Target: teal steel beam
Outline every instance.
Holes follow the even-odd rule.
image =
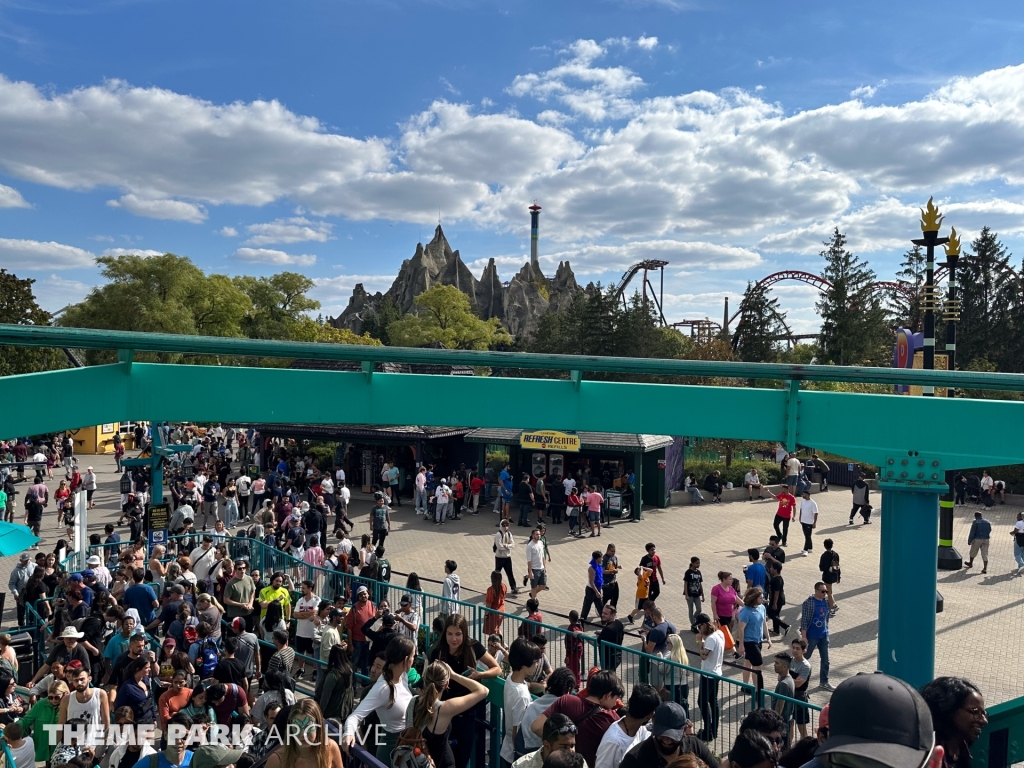
[[[198,355],[284,358],[462,365],[477,367],[555,371],[582,371],[623,373],[649,376],[658,375],[710,377],[784,381],[815,381],[932,386],[1024,392],[1024,374],[1018,374],[878,368],[849,366],[814,366],[710,361],[574,356],[478,351],[419,349],[261,340],[0,324],[0,345],[55,347],[79,349],[129,349],[138,352],[174,352]]]
[[[788,381],[788,392],[786,414],[786,439],[785,443],[787,451],[791,452],[795,452],[797,448],[798,425],[799,399],[799,381],[795,380]]]
[[[180,366],[135,362],[130,369],[118,364],[0,378],[0,402],[24,405],[6,410],[0,422],[0,439],[125,420],[342,424],[349,423],[549,429],[681,435],[786,442],[789,391],[777,389],[588,381],[578,391],[570,380],[375,373],[369,381],[361,371],[345,372],[216,366]],[[952,468],[1016,463],[1024,459],[1024,402],[928,398],[800,390],[799,443],[877,465],[917,450],[940,464],[927,467],[928,474]],[[985,430],[961,429],[952,434],[949,424],[999,424],[998,440]],[[238,393],[276,393],[330,392],[331,397],[243,396]],[[189,391],[225,393],[217,397],[192,398],[182,388],[182,372],[188,373]],[[423,408],[422,402],[455,402],[459,409]],[[528,409],[494,407],[507,402],[530,402]],[[462,424],[455,413],[472,414],[471,423]]]

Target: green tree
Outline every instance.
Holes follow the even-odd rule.
[[[269,277],[238,276],[234,278],[234,283],[250,300],[253,308],[241,322],[241,328],[244,335],[250,338],[283,340],[291,339],[295,324],[308,312],[319,308],[321,303],[304,295],[313,288],[315,283],[304,275],[292,272],[283,272]]]
[[[819,362],[843,365],[881,365],[891,356],[889,323],[886,311],[873,287],[875,274],[866,263],[846,249],[846,237],[836,228],[820,254],[825,261],[823,276],[831,283],[831,287],[822,292],[816,306],[822,322],[819,344]]]
[[[59,320],[61,326],[194,335],[241,336],[240,323],[250,310],[251,305],[247,296],[238,289],[230,279],[222,275],[208,276],[187,257],[167,254],[153,257],[127,255],[97,258],[107,283],[92,290],[85,300],[66,309]],[[139,353],[136,359],[178,363],[187,357],[180,354],[159,354]],[[86,353],[86,361],[93,364],[114,360],[114,352],[91,350]]]
[[[385,345],[392,345],[388,329],[391,324],[402,317],[401,310],[394,298],[386,294],[375,306],[369,309],[363,321],[363,332],[379,340]]]
[[[997,362],[1001,356],[1000,341],[1004,340],[1012,289],[1018,285],[1009,266],[1010,255],[990,227],[984,227],[971,245],[971,252],[964,255],[958,266],[958,282],[961,287],[961,317],[957,333],[957,356],[963,369],[976,364],[982,366],[977,370],[985,370],[980,361]]]
[[[359,335],[346,328],[339,329],[325,323],[320,319],[314,320],[308,317],[304,317],[297,321],[293,327],[292,334],[292,339],[296,341],[325,343],[372,346],[382,346],[382,342],[366,333]]]
[[[448,349],[485,350],[497,344],[511,343],[511,338],[495,317],[484,322],[473,313],[468,297],[455,287],[438,284],[420,294],[415,300],[417,314],[411,314],[391,323],[387,330],[391,343],[397,346],[418,347],[438,344]]]
[[[741,302],[741,314],[737,329],[738,341],[735,351],[741,360],[747,362],[776,362],[781,348],[781,337],[785,332],[785,314],[780,311],[778,300],[769,296],[766,288],[758,283],[749,282]]]
[[[896,273],[897,283],[910,294],[898,293],[895,298],[895,306],[896,324],[913,332],[919,331],[923,324],[923,311],[921,297],[921,290],[925,283],[925,274],[926,256],[920,245],[915,245],[904,253],[899,269]]]
[[[46,326],[51,324],[52,316],[47,312],[38,306],[32,287],[35,281],[31,279],[20,279],[4,269],[0,269],[0,323],[33,326]],[[0,351],[0,372],[1,376],[38,372],[67,367],[66,359],[61,351],[55,349],[17,346],[1,346]]]

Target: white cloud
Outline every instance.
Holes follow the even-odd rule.
[[[325,242],[330,239],[333,225],[322,221],[311,221],[301,216],[287,219],[278,219],[271,222],[250,225],[245,228],[251,236],[245,241],[246,245],[259,246],[278,243],[291,243],[308,241]],[[232,228],[233,234],[238,234]]]
[[[229,226],[225,226],[215,232],[215,233],[225,237],[238,237],[238,231],[236,228]]]
[[[165,251],[146,249],[116,248],[108,248],[103,251],[101,256],[114,257],[129,255],[139,256],[145,258],[165,255]]]
[[[55,242],[44,242],[33,240],[0,238],[0,263],[10,269],[46,270],[90,267],[94,266],[95,254],[80,248]]]
[[[234,259],[249,263],[276,265],[311,266],[316,262],[316,255],[292,255],[280,250],[242,247],[236,250],[233,255]]]
[[[674,240],[646,240],[614,245],[587,244],[569,248],[541,256],[541,262],[548,267],[554,267],[561,261],[569,260],[576,275],[598,275],[609,271],[624,272],[632,265],[650,259],[669,261],[671,270],[690,269],[697,267],[715,270],[729,270],[755,267],[761,263],[761,258],[757,252],[744,248],[720,245],[707,242],[690,242]]]
[[[539,74],[518,75],[506,90],[515,97],[529,96],[542,102],[559,101],[572,112],[589,120],[594,121],[625,117],[635,113],[637,105],[628,97],[644,84],[642,79],[626,67],[593,67],[593,63],[607,54],[607,48],[592,40],[577,40],[563,52],[570,55],[564,63]]]
[[[144,198],[130,192],[117,200],[108,200],[107,205],[114,208],[120,208],[139,216],[158,219],[183,221],[191,223],[201,223],[207,218],[207,214],[201,206],[191,203],[177,200]]]
[[[0,209],[5,208],[27,208],[32,207],[24,199],[17,189],[0,184]]]
[[[439,77],[439,81],[445,88],[450,94],[457,96],[462,94],[447,78],[443,77]]]
[[[863,97],[869,99],[873,97],[877,91],[877,87],[866,85],[853,89],[849,94],[851,98],[859,99]]]
[[[94,286],[75,280],[66,279],[51,273],[48,277],[38,280],[34,287],[34,292],[41,307],[49,312],[56,312],[71,304],[81,302]]]
[[[642,36],[635,41],[640,49],[648,50],[652,50],[657,47],[659,41],[656,36]]]

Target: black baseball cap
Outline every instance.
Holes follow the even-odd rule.
[[[848,679],[838,686],[830,700],[829,739],[817,750],[816,756],[835,753],[855,755],[872,760],[890,768],[921,768],[934,748],[934,729],[929,707],[917,690],[901,680],[879,673],[862,673]]]
[[[679,741],[683,738],[687,719],[684,708],[675,702],[667,702],[659,705],[655,711],[652,727],[653,735],[657,737],[666,737],[675,741]]]

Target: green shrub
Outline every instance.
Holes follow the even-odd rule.
[[[702,484],[706,475],[716,470],[721,471],[722,482],[732,482],[735,488],[742,487],[744,477],[751,468],[756,468],[764,484],[778,484],[782,482],[781,469],[779,465],[773,462],[738,460],[734,459],[732,466],[727,468],[723,463],[719,463],[703,461],[688,461],[683,468],[686,475],[695,474],[698,484]]]

